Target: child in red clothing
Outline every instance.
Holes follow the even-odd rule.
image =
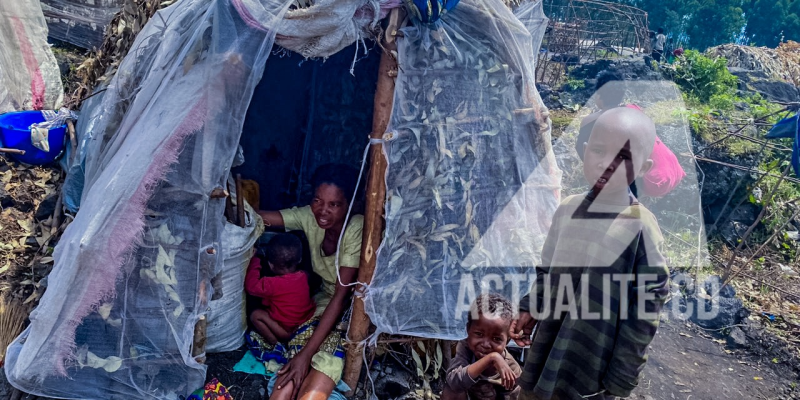
[[[245,280],[245,288],[248,293],[261,299],[265,309],[257,310],[251,313],[250,320],[258,333],[271,344],[287,341],[298,327],[313,316],[315,309],[315,305],[311,297],[306,273],[298,268],[302,258],[302,244],[299,238],[290,234],[277,234],[270,240],[266,247],[266,254],[269,267],[276,276],[262,277],[261,270],[262,266],[258,257],[254,257],[249,265]]]

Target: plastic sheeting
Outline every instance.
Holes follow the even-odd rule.
[[[223,234],[223,263],[221,271],[211,280],[214,291],[209,307],[206,351],[212,353],[237,350],[244,342],[244,334],[247,328],[246,299],[243,289],[246,271],[253,254],[254,245],[264,230],[263,221],[247,203],[245,203],[246,217],[246,224],[243,228],[231,223],[226,223]]]
[[[387,177],[386,231],[378,255],[374,278],[365,295],[366,309],[378,332],[458,340],[465,336],[466,312],[474,298],[483,290],[501,293],[517,303],[531,285],[527,275],[533,273],[553,214],[559,202],[559,174],[550,145],[550,122],[534,84],[534,57],[539,50],[530,33],[541,31],[535,24],[525,27],[500,0],[463,0],[440,20],[437,31],[424,26],[403,28],[403,39],[398,40],[399,70],[389,131],[384,137],[384,150],[388,160]],[[539,1],[534,3],[529,11],[541,10]]]
[[[274,31],[251,29],[227,0],[183,0],[163,10],[146,25],[100,99],[84,115],[83,129],[91,129],[91,135],[81,131],[85,177],[81,208],[54,251],[55,264],[46,292],[31,316],[31,324],[10,346],[4,369],[12,385],[39,396],[79,399],[176,399],[204,385],[206,368],[192,357],[193,328],[200,317],[206,313],[212,293],[210,281],[223,267],[224,199],[209,198],[212,189],[223,187],[236,151],[246,109],[274,42]],[[259,2],[263,26],[275,26],[288,7],[288,2],[263,0]]]
[[[63,98],[63,90],[59,68],[55,58],[47,42],[48,31],[40,4],[38,0],[0,1],[0,65],[0,113],[27,110],[59,109]]]
[[[42,6],[50,31],[51,37],[88,49],[99,48],[102,43],[105,28],[113,18],[115,14],[121,10],[125,0],[42,0]]]

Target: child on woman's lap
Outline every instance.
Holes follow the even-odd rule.
[[[468,337],[458,343],[456,353],[447,372],[446,385],[441,397],[442,400],[493,399],[516,400],[519,393],[519,386],[515,383],[521,372],[521,368],[505,349],[509,339],[508,332],[513,317],[511,305],[507,300],[498,295],[483,295],[473,303],[468,317],[467,328]]]
[[[258,256],[252,259],[245,278],[245,289],[251,295],[261,298],[264,309],[254,310],[250,316],[250,320],[254,328],[265,340],[271,344],[288,341],[298,326],[305,322],[313,316],[315,309],[315,305],[311,298],[307,274],[298,268],[302,258],[302,244],[300,239],[290,234],[278,234],[269,241],[266,248],[266,255],[268,266],[275,276],[266,277],[262,276],[262,266]]]

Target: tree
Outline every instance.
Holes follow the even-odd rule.
[[[792,40],[800,42],[800,0],[793,0],[788,4],[786,17],[784,21],[783,36],[785,40]]]
[[[745,13],[747,17],[747,25],[746,30],[748,38],[755,44],[762,46],[775,47],[779,44],[781,37],[781,32],[787,28],[787,17],[788,5],[786,0],[754,0],[750,6],[745,8]]]
[[[691,46],[702,51],[712,46],[733,41],[742,31],[746,23],[741,0],[701,0],[698,8],[691,13],[686,33],[689,37]]]
[[[659,0],[634,0],[629,3],[641,9],[648,13],[648,21],[651,30],[656,31],[659,27],[664,29],[666,34],[675,37],[679,37],[685,32],[687,21],[686,15],[698,6],[697,0],[677,0],[668,2]]]

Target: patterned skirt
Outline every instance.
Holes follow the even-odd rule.
[[[273,346],[266,342],[258,333],[253,330],[248,330],[245,337],[249,349],[259,361],[266,363],[274,361],[280,364],[285,364],[303,349],[310,339],[319,323],[319,317],[314,317],[300,326],[295,332],[293,336],[288,343],[278,343]],[[322,344],[317,354],[322,353],[329,354],[337,358],[344,359],[345,355],[344,345],[345,337],[345,332],[334,328]]]

